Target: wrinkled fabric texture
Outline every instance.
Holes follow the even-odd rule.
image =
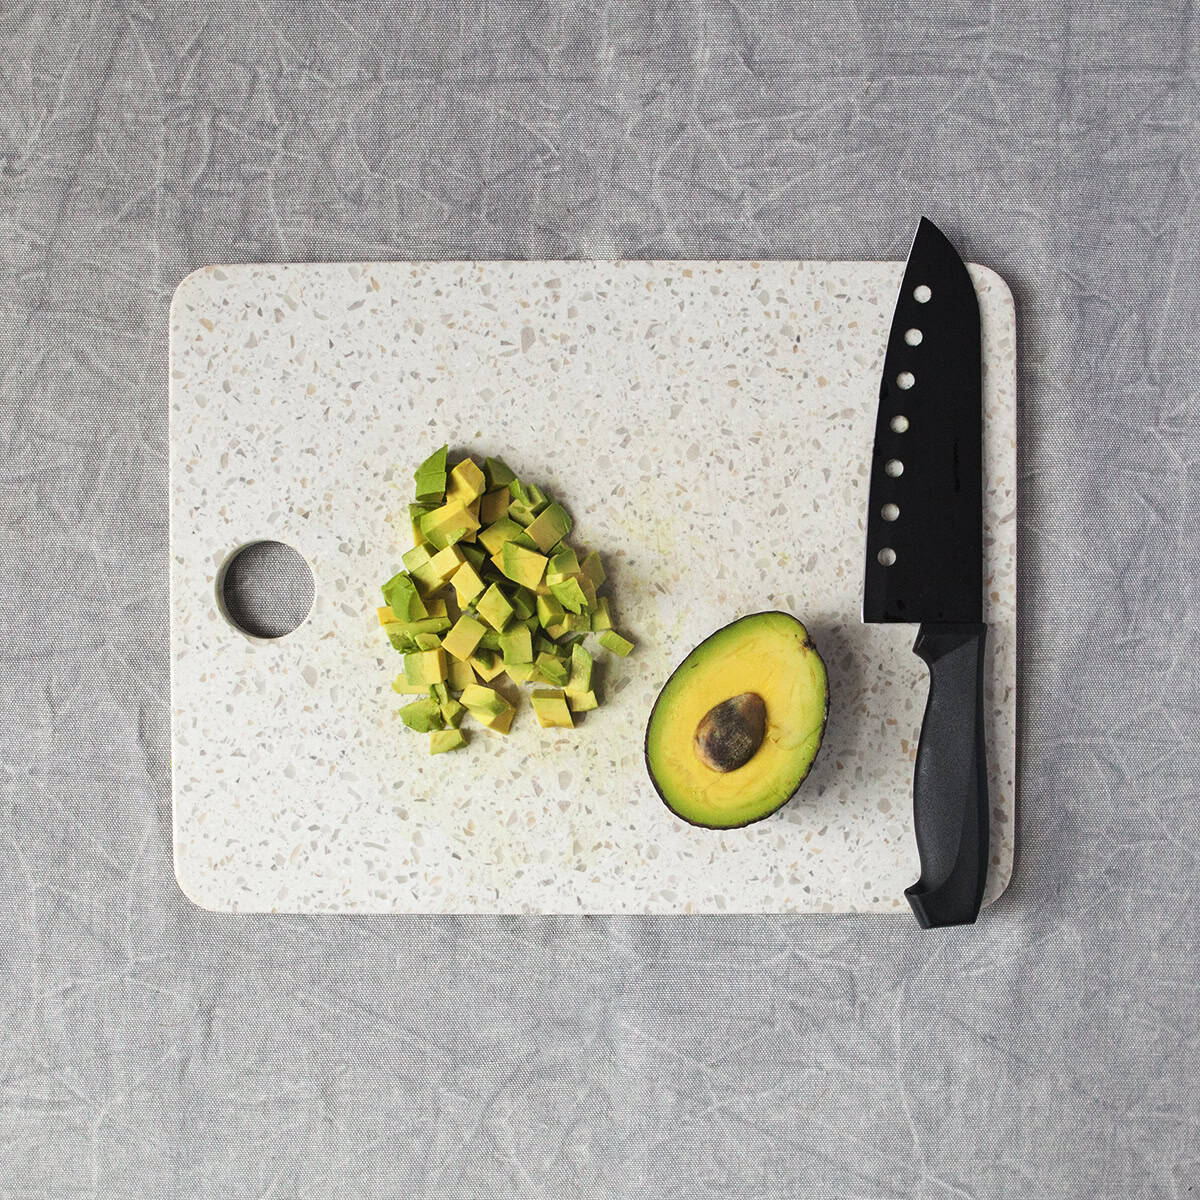
[[[1200,985],[1197,670],[1200,317],[1200,29],[1190,3],[784,5],[775,0],[550,4],[24,2],[0,13],[0,326],[3,344],[0,422],[0,1197],[1001,1197],[1181,1197],[1200,1187]],[[1020,326],[1021,549],[1020,850],[1013,886],[975,928],[922,933],[909,918],[599,919],[232,918],[193,909],[171,871],[167,571],[167,309],[174,285],[202,263],[271,260],[590,257],[902,258],[921,212],[1012,284]]]

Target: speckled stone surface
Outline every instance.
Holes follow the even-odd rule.
[[[908,910],[901,892],[918,874],[910,808],[911,769],[927,686],[908,626],[864,626],[859,619],[867,470],[879,371],[901,264],[840,263],[550,262],[207,267],[180,284],[171,312],[173,782],[176,874],[187,895],[205,907],[238,911],[633,912]],[[445,440],[457,451],[500,455],[573,511],[577,543],[603,554],[618,627],[639,645],[627,661],[605,656],[602,707],[572,732],[541,730],[525,702],[507,740],[474,727],[469,751],[430,759],[425,738],[402,729],[388,684],[400,661],[374,621],[379,587],[409,544],[406,511],[414,462]],[[689,828],[665,812],[645,776],[640,745],[655,692],[692,645],[738,614],[783,608],[805,619],[829,666],[833,702],[825,744],[808,783],[777,817],[728,834]],[[992,624],[989,697],[993,851],[989,899],[1006,886],[1013,860],[1016,508],[1014,318],[1009,289],[990,270],[971,268],[981,299],[985,355],[987,619]],[[236,547],[265,537],[285,541],[303,553],[316,575],[316,601],[307,623],[279,642],[253,642],[228,624],[215,601],[218,571]]]

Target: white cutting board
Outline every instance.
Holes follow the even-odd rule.
[[[913,758],[926,695],[926,669],[910,650],[916,628],[860,623],[867,473],[882,359],[902,263],[524,262],[206,267],[183,280],[171,305],[171,540],[174,850],[178,882],[196,903],[215,910],[590,913],[908,911],[901,891],[918,876],[910,801]],[[476,728],[469,750],[430,758],[425,738],[402,729],[389,683],[401,663],[375,622],[379,588],[410,544],[406,511],[415,464],[446,440],[453,450],[500,457],[561,500],[575,517],[575,542],[604,556],[617,626],[638,644],[629,660],[605,657],[604,704],[573,731],[541,730],[525,702],[507,739]],[[683,825],[660,804],[644,773],[643,727],[660,684],[697,641],[738,615],[774,607],[805,620],[828,664],[832,695],[826,742],[801,793],[775,817],[746,829],[718,833]],[[1013,859],[1016,671],[1015,317],[1009,288],[992,271],[972,266],[983,319],[992,853],[989,899],[1007,885]],[[275,538],[303,553],[316,577],[316,604],[302,627],[277,642],[254,642],[228,624],[215,599],[219,568],[240,545]]]

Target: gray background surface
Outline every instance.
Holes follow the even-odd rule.
[[[785,5],[779,0],[551,4],[25,2],[0,13],[0,387],[0,1197],[210,1197],[1178,1197],[1194,1193],[1200,1169],[1200,992],[1196,515],[1200,379],[1200,33],[1191,3]],[[171,870],[168,744],[166,319],[172,287],[196,265],[239,260],[569,256],[902,257],[922,211],[1014,286],[1022,330],[1022,852],[1011,891],[973,930],[921,933],[906,919],[228,919],[191,908]]]

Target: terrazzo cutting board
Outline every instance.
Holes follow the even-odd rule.
[[[919,875],[911,818],[911,775],[928,680],[911,649],[915,628],[860,623],[865,507],[879,373],[902,263],[532,262],[207,267],[182,281],[171,306],[171,512],[174,847],[176,874],[187,896],[209,909],[249,911],[656,913],[908,910],[901,891]],[[454,451],[497,456],[559,498],[575,516],[575,543],[603,555],[617,626],[638,644],[628,660],[604,656],[603,706],[570,731],[540,729],[525,701],[508,739],[475,728],[468,750],[430,759],[425,738],[401,727],[389,683],[401,663],[375,622],[379,588],[410,544],[406,511],[415,463],[446,440]],[[738,615],[776,607],[806,621],[830,669],[831,713],[823,749],[802,791],[775,817],[746,829],[717,833],[683,825],[659,803],[643,771],[643,729],[658,687],[697,641]],[[1014,316],[1010,291],[992,271],[971,267],[983,311],[987,618],[991,625],[988,696],[992,850],[988,900],[1006,887],[1014,854],[1016,490]],[[309,619],[284,639],[255,642],[229,624],[216,600],[218,573],[236,548],[263,538],[288,542],[311,564],[317,593]]]

